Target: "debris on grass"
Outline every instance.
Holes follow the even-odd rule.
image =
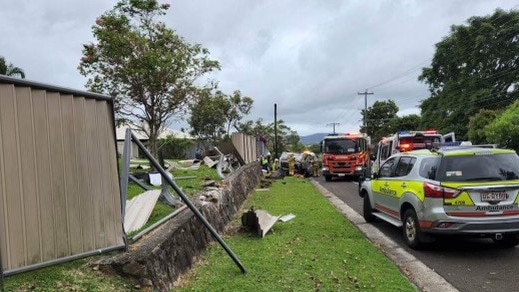
[[[255,210],[252,208],[243,214],[241,218],[242,222],[242,225],[250,230],[255,232],[263,238],[278,220],[279,220],[280,216],[274,216],[270,215],[267,211],[263,210]]]
[[[279,217],[279,221],[284,222],[286,222],[291,220],[296,217],[295,216],[295,215],[291,213],[286,215],[285,215],[281,217]]]

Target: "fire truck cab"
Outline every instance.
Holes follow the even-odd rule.
[[[453,132],[443,135],[435,130],[426,130],[424,131],[402,131],[387,137],[383,137],[378,143],[376,149],[376,158],[372,166],[372,171],[377,172],[381,164],[390,156],[398,152],[403,152],[422,149],[431,149],[436,142],[440,144],[448,142],[455,142],[455,136]]]
[[[322,174],[325,178],[326,181],[331,181],[333,177],[358,177],[370,165],[370,139],[366,134],[358,133],[347,133],[345,134],[333,134],[324,137],[321,143],[321,148],[323,156],[323,163]]]

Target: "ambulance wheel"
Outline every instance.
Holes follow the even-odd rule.
[[[419,224],[415,210],[411,208],[405,211],[404,216],[403,227],[402,225],[403,232],[403,236],[404,240],[408,246],[414,249],[419,249],[423,245],[421,239],[421,232]]]
[[[330,181],[332,180],[332,176],[326,175],[325,178],[325,180],[329,182]]]
[[[371,222],[375,221],[375,216],[373,215],[373,211],[371,205],[369,197],[369,195],[364,190],[363,197],[363,216],[366,222]]]

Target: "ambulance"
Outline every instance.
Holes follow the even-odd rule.
[[[436,130],[425,130],[423,131],[401,131],[392,135],[383,138],[377,143],[375,159],[372,164],[372,172],[377,172],[385,160],[395,153],[411,151],[412,150],[431,149],[435,143],[443,144],[444,143],[451,143],[455,142],[455,134],[452,132],[442,135]]]

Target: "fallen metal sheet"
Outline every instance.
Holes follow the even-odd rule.
[[[184,166],[183,164],[175,162],[176,161],[172,161],[168,162],[169,166],[167,170],[170,171],[177,169],[184,170],[197,170],[199,169],[201,164],[200,162],[192,163],[192,164],[188,166]]]
[[[280,217],[278,216],[273,216],[263,210],[257,210],[256,213],[259,219],[259,231],[261,235],[262,239],[264,237],[266,233],[270,230]]]
[[[210,168],[211,168],[217,164],[218,162],[211,159],[210,157],[206,156],[203,158],[203,162]]]
[[[151,213],[161,193],[161,190],[149,190],[127,201],[126,204],[124,222],[124,229],[126,233],[128,233],[139,229],[146,224]]]
[[[270,215],[267,211],[263,210],[250,210],[243,214],[242,219],[242,223],[243,225],[252,229],[256,231],[259,236],[264,237],[267,233],[279,219],[281,216],[274,216]]]
[[[279,221],[284,222],[290,221],[291,220],[296,217],[295,215],[290,213],[290,214],[285,215],[279,218]]]

